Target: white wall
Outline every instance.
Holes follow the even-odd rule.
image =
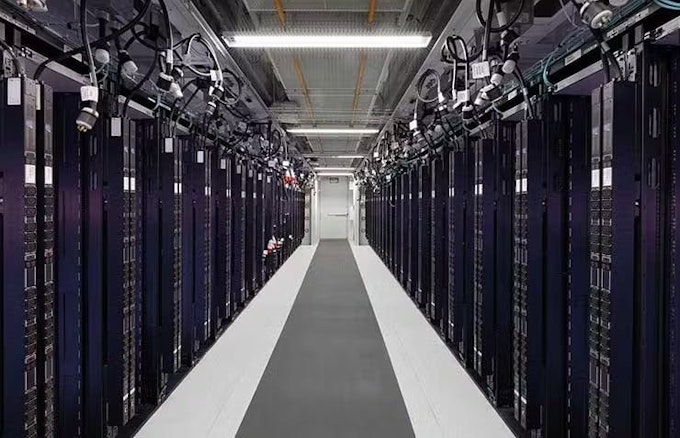
[[[349,239],[350,192],[349,187],[350,182],[350,178],[344,177],[318,177],[319,228],[319,237],[322,239]]]

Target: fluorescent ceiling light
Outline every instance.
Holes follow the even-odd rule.
[[[304,154],[304,156],[308,158],[325,159],[359,159],[364,158],[367,156],[365,155],[335,155],[313,154]]]
[[[246,48],[368,48],[402,49],[427,47],[432,39],[431,35],[320,35],[266,34],[268,35],[236,35],[224,37],[229,47]]]
[[[291,128],[286,131],[291,134],[314,135],[361,135],[359,136],[377,134],[381,130],[369,128],[365,129],[343,128]]]
[[[326,172],[322,173],[317,173],[317,176],[321,177],[332,176],[340,176],[353,177],[354,175],[353,173],[349,172]]]
[[[314,167],[313,169],[316,171],[352,171],[356,169],[349,167],[348,167]]]

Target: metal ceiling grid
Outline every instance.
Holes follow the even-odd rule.
[[[295,121],[302,126],[380,126],[389,116],[390,109],[383,107],[383,100],[378,95],[381,82],[388,72],[387,64],[391,58],[389,51],[369,50],[267,50],[268,55],[275,69],[278,78],[285,88],[288,97],[296,105],[284,105],[273,111],[282,120]],[[398,32],[414,0],[380,0],[373,3],[369,0],[282,0],[280,4],[284,9],[279,10],[275,0],[243,0],[255,24],[258,33],[281,32],[284,19],[286,32],[321,33],[391,33]],[[359,138],[320,138],[308,137],[313,152],[329,154],[356,154]],[[353,160],[325,158],[320,164],[339,166],[350,166]],[[374,22],[369,24],[370,16]]]
[[[285,0],[284,4],[287,11],[308,11],[312,10],[335,11],[364,11],[368,12],[370,5],[369,1],[365,0]],[[380,0],[377,4],[377,11],[387,11],[400,12],[408,0]],[[276,11],[273,0],[248,0],[249,6],[251,11]]]

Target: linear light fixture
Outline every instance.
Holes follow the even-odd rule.
[[[380,129],[367,128],[363,129],[355,128],[292,128],[287,130],[288,134],[311,135],[336,135],[359,136],[371,135],[379,133]]]
[[[307,154],[304,156],[309,158],[328,159],[361,159],[366,157],[366,155],[323,155]]]
[[[243,34],[239,35],[225,36],[228,47],[245,48],[327,48],[346,49],[357,48],[398,49],[421,48],[428,47],[432,38],[430,34],[412,35],[402,35],[398,34],[386,35],[318,35],[296,34]]]
[[[353,177],[354,175],[353,173],[349,172],[325,172],[321,173],[317,173],[316,175],[320,177],[333,176],[340,176]]]
[[[356,169],[349,167],[314,167],[313,169],[316,171],[345,171],[350,172],[348,171],[353,171]]]

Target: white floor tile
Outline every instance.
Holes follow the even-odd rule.
[[[235,436],[287,319],[317,246],[304,246],[299,248],[249,304],[200,361],[145,424],[136,436],[142,438],[231,437]]]
[[[353,246],[353,251],[379,325],[417,437],[431,438],[435,437],[488,438],[515,437],[444,343],[437,335],[423,315],[416,307],[398,282],[372,249],[366,246]]]

